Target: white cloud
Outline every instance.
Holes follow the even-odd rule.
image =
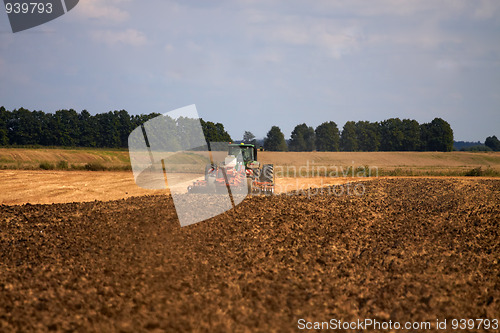
[[[27,87],[33,84],[32,73],[27,67],[14,61],[8,59],[4,59],[0,58],[0,79],[0,86],[3,85],[9,86],[9,88],[13,86],[18,86]]]
[[[249,32],[250,38],[260,41],[265,41],[268,45],[272,45],[276,47],[283,46],[297,46],[316,49],[327,54],[331,57],[338,59],[358,48],[360,41],[364,38],[362,30],[357,23],[349,22],[339,22],[329,19],[321,19],[313,17],[295,16],[278,16],[265,18],[253,12],[249,20],[256,23],[250,28]]]
[[[473,13],[474,18],[479,19],[486,19],[495,18],[498,22],[500,15],[500,2],[497,0],[476,0],[475,3],[476,4],[475,9]]]
[[[122,22],[128,20],[130,16],[128,12],[127,12],[118,6],[128,1],[126,0],[85,0],[79,2],[78,7],[77,6],[79,15],[85,17],[85,18],[98,19],[102,20],[106,22]]]
[[[460,24],[457,20],[465,21],[497,18],[500,22],[500,0],[479,0],[474,2],[462,0],[405,0],[380,0],[376,1],[354,0],[318,0],[305,3],[291,0],[286,11],[279,11],[280,4],[273,2],[269,5],[277,10],[264,9],[262,4],[245,9],[246,20],[249,26],[250,36],[256,40],[282,45],[312,47],[325,51],[333,58],[339,58],[367,46],[380,46],[384,48],[402,46],[425,50],[435,49],[444,45],[460,45],[466,42],[467,37],[449,28],[448,23]],[[294,16],[286,13],[300,12]]]
[[[468,4],[473,2],[462,0],[442,0],[438,1],[432,0],[380,0],[376,1],[356,0],[341,0],[337,1],[323,0],[319,0],[311,3],[312,8],[318,11],[327,11],[333,13],[349,14],[360,17],[380,17],[384,16],[405,17],[423,14],[429,14],[434,15],[437,13],[445,15],[455,14],[458,12],[463,12],[468,6]]]
[[[445,0],[441,1],[427,0],[381,0],[377,1],[347,0],[334,1],[322,0],[305,3],[291,0],[287,11],[265,10],[261,5],[245,9],[245,15],[248,26],[248,34],[252,40],[259,42],[263,41],[277,48],[282,46],[301,47],[306,50],[315,49],[319,54],[324,53],[337,60],[366,46],[380,46],[387,50],[392,47],[404,46],[417,50],[430,50],[446,45],[460,45],[464,43],[465,37],[455,32],[450,33],[446,27],[447,20],[455,20],[459,17],[475,17],[497,11],[500,7],[500,1],[483,0],[473,3],[461,0]],[[300,13],[291,15],[294,11]],[[279,6],[274,2],[272,6]]]
[[[14,42],[14,34],[6,33],[0,33],[0,53],[4,53]]]
[[[113,31],[109,30],[101,31],[94,31],[92,34],[92,38],[97,41],[105,43],[109,45],[122,44],[134,46],[141,46],[147,44],[148,41],[145,35],[141,32],[137,30],[133,29],[128,29],[123,31]]]
[[[447,71],[452,71],[457,70],[460,66],[460,65],[457,61],[450,59],[441,59],[436,62],[436,68],[440,70]]]
[[[277,50],[276,49],[272,49],[270,50],[266,50],[259,52],[255,53],[252,57],[252,59],[258,63],[273,63],[271,64],[281,63],[283,60],[283,54]]]
[[[164,46],[164,50],[166,53],[170,53],[174,51],[174,49],[175,49],[173,45],[169,43],[170,44],[168,44]]]
[[[412,28],[402,28],[399,30],[393,29],[389,32],[381,31],[372,31],[367,37],[366,42],[372,45],[377,45],[387,47],[388,45],[397,46],[409,46],[413,48],[428,49],[432,49],[440,46],[444,44],[451,44],[458,45],[463,43],[463,37],[459,36],[459,35],[447,33],[438,27],[438,26],[422,24],[421,26],[416,26]]]
[[[317,13],[327,12],[336,13],[368,18],[371,17],[392,17],[409,18],[422,15],[423,19],[430,16],[445,19],[455,17],[460,17],[463,19],[471,18],[480,20],[489,19],[494,19],[498,22],[500,19],[500,1],[496,0],[441,0],[437,1],[433,0],[379,0],[375,1],[357,0],[340,0],[336,1],[326,0],[318,0],[313,2],[309,2],[311,10]]]

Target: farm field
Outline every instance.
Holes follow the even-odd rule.
[[[113,201],[44,205],[0,206],[0,331],[111,331],[130,332],[163,330],[170,332],[207,331],[295,331],[299,320],[314,321],[371,319],[396,322],[430,322],[434,331],[436,319],[473,318],[498,318],[500,311],[500,228],[500,180],[462,178],[400,179],[372,179],[364,182],[365,192],[363,196],[318,194],[310,197],[303,194],[250,197],[235,209],[201,223],[182,228],[178,225],[171,197],[167,195],[137,197]],[[199,202],[203,195],[190,195],[187,199]]]
[[[500,175],[500,152],[483,153],[459,152],[260,152],[259,157],[262,163],[272,163],[280,167],[284,175],[292,175],[296,174],[312,176],[319,174],[325,174],[330,175],[333,170],[333,175],[345,173],[349,174],[348,168],[354,169],[354,176],[358,173],[360,169],[366,169],[366,175],[370,172],[371,176],[398,176],[461,176],[471,169],[480,167],[484,170],[490,169],[494,175]]]
[[[474,153],[468,152],[325,152],[258,152],[258,158],[263,163],[273,163],[277,168],[278,176],[295,176],[299,174],[303,176],[314,176],[316,171],[325,174],[325,167],[328,175],[332,170],[340,173],[347,172],[348,168],[369,167],[373,174],[392,176],[416,176],[420,175],[433,176],[460,176],[474,168],[480,167],[484,170],[491,170],[491,175],[500,175],[500,152]],[[82,169],[88,164],[95,164],[109,170],[130,170],[130,161],[128,151],[124,150],[80,149],[32,149],[0,148],[0,169],[39,169],[41,163],[45,163],[56,168],[61,161],[67,163],[68,168]]]
[[[24,149],[2,148],[0,152],[0,177],[0,204],[42,204],[115,200],[137,196],[167,194],[165,190],[145,190],[135,184],[131,170],[128,152],[123,150],[53,149]],[[443,153],[435,152],[331,152],[298,152],[259,152],[258,156],[261,163],[271,163],[275,165],[276,185],[276,192],[281,193],[296,190],[341,184],[355,180],[366,180],[366,176],[377,177],[428,176],[462,176],[480,166],[482,171],[474,176],[500,176],[500,153],[480,153],[458,152]],[[40,170],[39,165],[43,163],[56,167],[62,161],[66,162],[68,169],[62,170]],[[108,171],[102,172],[81,171],[88,163]],[[192,175],[179,173],[175,177],[189,179]],[[185,190],[190,182],[179,184]]]
[[[131,171],[116,171],[94,172],[85,171],[33,170],[0,170],[0,204],[15,205],[28,203],[33,204],[44,204],[61,203],[117,200],[136,196],[168,194],[169,190],[152,190],[144,189],[136,185]],[[311,187],[315,188],[330,185],[346,184],[354,178],[332,178],[324,177],[308,178],[298,177],[294,178],[288,177],[276,178],[276,193],[282,193],[295,190],[305,190]],[[187,186],[191,184],[192,174],[179,174],[175,175],[181,183],[177,186],[176,191],[187,191]]]
[[[39,169],[40,163],[47,163],[56,166],[59,162],[64,161],[68,163],[68,167],[82,167],[89,163],[98,163],[109,168],[130,168],[130,160],[128,151],[124,150],[85,149],[63,149],[41,148],[37,149],[25,148],[0,148],[0,169]]]

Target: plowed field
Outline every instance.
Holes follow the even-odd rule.
[[[178,332],[185,331],[294,331],[300,318],[308,321],[353,320],[369,318],[384,321],[430,321],[458,318],[500,318],[500,181],[463,179],[379,179],[361,183],[365,186],[364,195],[303,194],[247,198],[237,209],[206,221],[183,228],[179,227],[170,196],[135,197],[116,201],[40,205],[0,206],[0,331],[118,331],[125,332],[158,331]],[[197,195],[192,195],[190,200],[203,200]]]

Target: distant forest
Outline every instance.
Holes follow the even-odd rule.
[[[322,123],[315,129],[304,124],[297,125],[292,132],[290,140],[285,141],[283,134],[278,126],[273,126],[264,140],[264,149],[275,151],[391,151],[451,151],[453,147],[453,131],[449,123],[440,118],[436,118],[429,123],[419,124],[416,120],[392,118],[380,122],[358,121],[348,121],[340,132],[335,122],[331,121]]]
[[[274,151],[448,151],[455,149],[467,149],[464,142],[454,142],[452,129],[448,122],[440,118],[436,118],[429,123],[418,124],[417,120],[393,118],[379,122],[348,121],[340,131],[334,121],[324,122],[315,129],[304,124],[297,125],[292,132],[289,140],[285,140],[285,136],[278,126],[272,126],[264,140],[256,140],[254,135],[247,130],[244,134],[242,141],[262,145],[265,150]],[[93,115],[85,110],[78,112],[72,109],[46,113],[42,111],[32,111],[22,108],[9,111],[0,106],[0,146],[49,146],[72,147],[127,148],[129,135],[136,127],[162,114],[157,113],[130,115],[126,110],[114,111]],[[207,142],[233,141],[222,124],[200,120]],[[487,137],[486,148],[496,151],[500,144],[497,137]]]
[[[88,111],[84,110],[79,113],[72,109],[68,110],[60,110],[53,113],[46,113],[42,111],[32,111],[22,108],[8,112],[4,107],[0,107],[0,146],[14,145],[27,146],[31,145],[52,146],[73,147],[128,148],[128,136],[136,127],[162,114],[157,113],[133,115],[124,110],[91,115]],[[231,137],[225,130],[223,124],[201,120],[202,127],[207,140],[212,142],[223,141],[232,141]]]
[[[485,141],[485,143],[481,143],[480,141],[475,142],[463,141],[454,141],[454,146],[453,146],[455,150],[464,151],[476,152],[483,151],[492,151],[499,150],[498,145],[498,138],[497,140],[495,136],[491,137],[488,137]],[[494,141],[496,140],[497,142]]]

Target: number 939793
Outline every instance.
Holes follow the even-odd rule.
[[[28,2],[30,3],[25,2],[23,3],[15,2],[13,3],[6,3],[5,5],[6,13],[9,14],[51,14],[53,10],[53,5],[49,2],[45,3],[41,2]]]

